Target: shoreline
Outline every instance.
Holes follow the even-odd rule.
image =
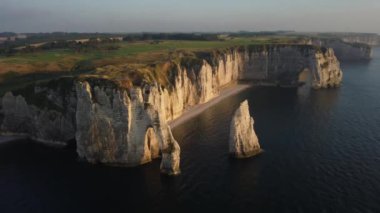
[[[179,117],[173,120],[168,122],[169,126],[173,129],[181,125],[187,121],[197,116],[206,110],[210,107],[218,103],[226,98],[239,93],[255,85],[251,84],[244,84],[231,84],[222,89],[221,90],[219,95],[205,103],[196,105],[191,107],[184,111],[184,113]],[[0,135],[0,144],[18,140],[27,139],[29,136],[21,134],[4,134],[4,133]],[[40,141],[33,138],[32,140],[45,144],[53,145],[62,146],[62,144],[56,143],[47,143],[44,141]]]
[[[168,122],[169,126],[173,129],[181,125],[187,121],[197,116],[206,110],[210,107],[218,103],[226,98],[239,93],[255,85],[251,84],[235,84],[233,85],[227,86],[227,87],[221,90],[220,94],[216,97],[205,103],[196,105],[184,111],[184,113],[179,117],[173,120]]]

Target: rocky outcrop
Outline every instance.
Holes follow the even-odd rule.
[[[180,173],[180,148],[177,142],[174,138],[171,131],[169,125],[166,129],[166,136],[163,138],[166,138],[166,143],[164,140],[164,145],[162,151],[162,159],[160,168],[162,173],[170,175],[176,175]]]
[[[258,138],[254,130],[254,119],[250,116],[248,102],[246,99],[245,101],[241,103],[239,107],[235,112],[230,125],[229,151],[232,156],[239,158],[245,158],[253,156],[258,154],[261,152],[260,145],[258,141]]]
[[[315,70],[313,71],[312,72],[314,76],[313,87],[316,89],[324,88],[339,87],[342,81],[343,76],[343,72],[340,68],[340,63],[337,59],[334,53],[333,49],[329,48],[324,52],[319,52],[315,54],[316,59],[313,63],[317,63],[313,66]]]

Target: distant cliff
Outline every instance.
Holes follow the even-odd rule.
[[[96,162],[117,165],[134,166],[148,162],[162,155],[161,171],[168,174],[179,174],[179,155],[180,149],[172,134],[167,122],[180,116],[189,107],[206,102],[219,95],[220,90],[229,83],[241,80],[264,82],[281,86],[298,86],[300,82],[300,74],[306,71],[310,72],[311,83],[314,88],[338,87],[342,79],[342,73],[339,63],[332,49],[319,49],[306,45],[259,45],[254,46],[232,48],[210,52],[200,52],[191,57],[184,55],[175,60],[169,61],[162,64],[144,66],[143,71],[133,70],[123,71],[133,80],[128,80],[118,77],[110,77],[102,75],[84,76],[60,79],[44,83],[39,83],[20,90],[7,93],[2,99],[1,110],[2,120],[0,129],[3,133],[24,134],[43,142],[65,143],[71,139],[76,139],[78,156],[91,162]],[[158,66],[161,73],[145,72],[150,69],[158,70]]]
[[[342,80],[342,73],[339,62],[331,48],[319,48],[308,45],[295,45],[291,46],[287,45],[274,45],[263,48],[261,47],[252,47],[249,51],[245,52],[243,63],[244,66],[239,78],[241,80],[249,80],[263,82],[279,86],[297,86],[301,83],[300,78],[301,73],[308,71],[312,76],[312,86],[315,88],[321,88],[338,87]]]
[[[376,46],[380,45],[380,36],[376,34],[359,34],[355,35],[349,35],[343,36],[342,40],[349,43],[359,43],[366,44],[372,46]]]
[[[372,57],[372,48],[370,45],[363,43],[351,43],[343,41],[339,39],[327,39],[323,41],[322,45],[333,49],[337,58],[341,61],[363,61],[370,60]]]

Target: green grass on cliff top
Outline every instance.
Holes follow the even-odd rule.
[[[73,57],[79,60],[111,59],[117,57],[129,57],[144,53],[149,53],[161,51],[186,50],[204,50],[228,47],[236,45],[257,44],[265,42],[260,40],[238,39],[233,39],[228,41],[162,41],[156,44],[149,42],[137,42],[133,43],[125,42],[118,43],[120,49],[109,51],[94,51],[82,53],[78,53],[71,50],[64,49],[44,51],[33,53],[20,53],[10,57],[0,57],[0,63],[7,64],[43,63],[58,62],[66,57]]]
[[[79,53],[69,49],[60,49],[44,51],[40,51],[32,53],[18,53],[10,57],[0,56],[0,95],[6,91],[22,87],[29,83],[41,80],[46,80],[63,76],[76,76],[84,73],[93,71],[94,69],[111,65],[116,66],[127,64],[152,64],[167,61],[170,57],[170,53],[178,51],[186,51],[190,52],[197,51],[207,51],[237,46],[257,44],[290,43],[296,39],[292,37],[285,37],[273,36],[269,37],[234,38],[221,41],[178,41],[168,40],[157,42],[146,41],[138,42],[124,42],[116,43],[120,47],[115,50],[95,50],[87,52],[81,52]],[[118,76],[117,70],[113,73],[108,73],[113,70],[105,72],[108,76]]]
[[[67,71],[69,70],[49,69],[45,65],[59,64],[60,63],[77,63],[81,61],[90,61],[107,60],[119,59],[120,63],[124,58],[128,61],[144,62],[143,59],[147,59],[150,62],[149,57],[158,53],[165,54],[171,51],[181,50],[196,51],[215,49],[243,45],[255,44],[274,43],[288,43],[292,38],[290,37],[257,37],[253,38],[237,38],[221,41],[162,41],[158,43],[153,43],[149,41],[137,42],[133,43],[125,42],[117,43],[120,49],[107,51],[103,50],[97,50],[80,53],[67,49],[61,49],[44,51],[40,51],[33,53],[19,53],[10,57],[0,56],[0,74],[9,71],[18,72],[18,69],[13,66],[17,65],[30,66],[30,70],[26,69],[21,71],[34,72],[32,71]],[[115,63],[119,60],[115,60],[114,63]]]

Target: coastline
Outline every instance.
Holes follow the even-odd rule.
[[[188,109],[179,117],[173,120],[168,122],[169,126],[173,129],[181,125],[187,121],[195,117],[200,114],[206,110],[210,107],[218,103],[226,98],[241,92],[253,86],[253,84],[236,84],[228,86],[221,90],[220,94],[216,97],[205,103],[196,105]]]
[[[241,92],[253,86],[254,85],[245,83],[243,84],[230,84],[223,88],[218,96],[205,103],[196,105],[188,109],[179,117],[173,120],[168,122],[169,126],[172,128],[174,128],[197,116],[206,110],[210,107],[218,103],[226,98]],[[27,139],[28,137],[27,135],[13,134],[6,134],[2,133],[0,136],[0,144],[3,143],[20,140],[23,139]],[[64,144],[41,141],[32,137],[32,140],[45,144],[52,145],[62,146]]]

